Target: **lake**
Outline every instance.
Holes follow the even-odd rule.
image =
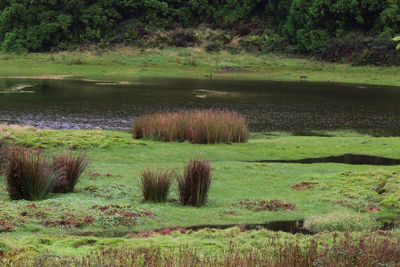
[[[197,109],[205,108],[232,109],[245,115],[250,127],[254,131],[289,131],[298,134],[309,134],[313,131],[347,129],[379,136],[400,136],[400,87],[341,84],[336,83],[259,81],[196,79],[153,79],[149,78],[126,82],[114,82],[71,79],[57,80],[0,78],[0,123],[27,124],[40,128],[67,129],[88,129],[92,128],[115,129],[130,129],[136,117],[147,113],[157,111],[172,111],[184,108]]]

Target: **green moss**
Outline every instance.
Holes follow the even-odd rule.
[[[325,215],[312,216],[306,219],[304,225],[305,228],[314,233],[326,231],[353,232],[369,232],[378,230],[382,225],[373,217],[366,214],[355,213],[349,212],[332,212],[334,213],[324,214]]]
[[[106,148],[113,146],[121,146],[132,147],[138,144],[144,144],[144,142],[140,142],[131,138],[127,134],[123,134],[110,131],[90,130],[83,131],[75,130],[74,131],[68,130],[63,131],[45,130],[38,130],[33,128],[21,131],[11,129],[6,131],[11,140],[18,144],[26,147],[39,148],[47,148],[62,147],[70,149]]]
[[[380,169],[374,171],[360,172],[347,171],[334,176],[332,182],[326,185],[327,189],[329,192],[322,200],[336,204],[352,208],[358,211],[370,211],[374,212],[380,209],[391,209],[395,212],[400,212],[400,176],[399,172],[387,171]]]

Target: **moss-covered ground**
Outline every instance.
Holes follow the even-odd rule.
[[[222,251],[231,241],[240,243],[243,249],[274,235],[278,238],[309,240],[308,236],[258,230],[241,233],[240,229],[188,231],[182,229],[171,235],[155,234],[151,232],[166,228],[181,228],[199,225],[233,225],[263,223],[273,221],[305,219],[310,230],[321,233],[321,239],[333,237],[328,231],[372,232],[382,227],[381,218],[400,219],[400,166],[378,166],[329,163],[311,164],[255,163],[249,161],[272,159],[296,159],[355,153],[400,158],[400,137],[386,137],[378,138],[347,131],[326,133],[331,137],[307,136],[294,136],[284,133],[263,134],[253,133],[248,143],[236,144],[196,145],[188,143],[166,143],[147,140],[134,140],[130,132],[94,130],[39,130],[32,128],[2,126],[0,130],[0,136],[8,136],[13,144],[40,149],[48,156],[70,150],[75,154],[86,150],[91,163],[71,194],[54,194],[48,199],[40,202],[10,201],[7,194],[4,176],[0,177],[0,252],[11,257],[23,257],[28,253],[52,253],[58,255],[82,255],[92,250],[103,249],[107,247],[126,248],[141,246],[152,246],[174,249],[182,245],[195,245],[205,252]],[[177,195],[174,187],[165,204],[143,203],[139,187],[140,171],[145,168],[171,167],[182,170],[188,159],[200,156],[211,160],[213,180],[208,202],[204,208],[181,207],[176,201]],[[296,205],[293,209],[260,210],[260,202],[275,199]],[[394,238],[399,238],[397,231],[389,233]]]

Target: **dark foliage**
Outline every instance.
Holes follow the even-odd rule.
[[[178,47],[191,47],[196,46],[200,44],[200,41],[193,32],[187,30],[184,30],[180,31],[174,32],[171,38],[170,45]]]
[[[93,1],[76,0],[72,1],[60,0],[49,1],[37,0],[33,5],[31,0],[5,0],[0,2],[0,45],[4,51],[47,51],[51,49],[64,49],[79,45],[95,43],[105,46],[115,43],[157,46],[168,44],[176,46],[193,46],[199,44],[199,40],[185,28],[195,27],[202,23],[207,23],[213,28],[219,28],[238,36],[258,36],[258,40],[244,40],[243,46],[246,50],[261,52],[281,50],[282,44],[293,46],[296,52],[309,55],[316,53],[333,39],[342,37],[349,33],[357,32],[367,36],[391,39],[396,34],[400,34],[400,0],[371,0],[361,1],[339,0],[233,0],[193,0],[189,1],[171,0],[154,0],[120,1],[99,0]],[[175,29],[181,28],[172,39],[166,40],[159,39],[148,43],[149,35],[159,29]],[[275,34],[262,34],[265,29]],[[218,47],[214,46],[208,49],[213,51]]]
[[[216,52],[220,51],[223,47],[223,43],[218,41],[214,41],[210,43],[209,43],[205,48],[207,52]]]
[[[57,183],[60,178],[60,173],[54,170],[50,163],[43,158],[40,152],[30,151],[21,148],[17,148],[12,150],[9,156],[9,163],[7,169],[6,182],[7,180],[7,190],[11,199],[14,200],[24,199],[29,200],[41,200],[45,199]]]
[[[83,172],[85,171],[88,166],[88,162],[86,153],[83,153],[77,156],[74,156],[70,154],[65,154],[54,157],[53,162],[53,167],[56,171],[60,173],[61,176],[53,190],[53,192],[58,193],[68,193],[73,192],[74,188]]]
[[[340,38],[336,38],[329,41],[329,43],[320,50],[320,58],[327,61],[334,62],[340,62],[351,63],[355,65],[400,65],[400,53],[396,49],[396,42],[389,39],[381,38],[372,38],[353,34]]]
[[[170,188],[175,176],[175,171],[170,169],[162,170],[156,170],[156,171],[148,169],[141,172],[141,190],[143,194],[144,201],[146,202],[150,201],[151,202],[166,202],[166,201]]]
[[[296,46],[297,50],[304,53],[314,52],[329,43],[332,38],[340,38],[351,32],[356,32],[372,36],[391,37],[395,34],[400,32],[400,5],[400,1],[396,0],[388,0],[382,1],[378,0],[360,1],[353,1],[341,0],[337,1],[323,0],[292,0],[287,18],[282,27],[282,32],[287,40]]]
[[[211,172],[211,167],[208,160],[202,159],[192,159],[185,168],[182,176],[178,178],[178,190],[179,198],[181,205],[197,206],[198,207],[205,205],[207,199],[210,186],[212,181]]]

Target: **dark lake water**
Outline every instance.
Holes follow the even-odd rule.
[[[290,131],[300,134],[306,134],[311,131],[322,130],[350,129],[375,135],[400,136],[400,87],[375,86],[326,83],[222,80],[192,79],[145,79],[121,84],[106,82],[74,80],[56,80],[10,79],[0,79],[0,123],[29,124],[40,128],[75,129],[101,128],[106,129],[129,129],[137,116],[156,111],[170,111],[185,108],[226,108],[235,110],[245,115],[252,130],[261,131]]]

